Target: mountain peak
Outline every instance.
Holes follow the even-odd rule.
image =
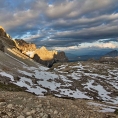
[[[115,57],[118,56],[118,51],[117,50],[113,50],[113,51],[108,52],[105,56]]]
[[[39,49],[41,50],[45,50],[46,52],[47,48],[44,46],[43,46]]]
[[[1,26],[0,25],[0,29],[1,29],[5,32],[4,28]]]
[[[0,26],[0,36],[7,37],[5,38],[10,38],[11,40],[11,36],[8,34],[6,32],[2,26]]]

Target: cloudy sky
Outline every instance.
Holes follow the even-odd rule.
[[[27,41],[35,43],[37,47],[44,46],[55,49],[67,51],[73,50],[88,49],[104,49],[109,48],[114,49],[118,49],[118,0],[0,0],[0,25],[3,26],[6,31],[14,38],[21,38]]]

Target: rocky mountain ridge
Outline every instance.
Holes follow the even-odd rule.
[[[112,50],[114,51],[111,51],[104,55],[104,57],[117,57],[118,55],[118,51],[116,50]]]
[[[36,45],[34,44],[28,43],[25,41],[21,39],[16,39],[14,40],[16,45],[16,46],[22,53],[26,54],[26,52],[31,51],[35,51],[36,49]]]
[[[65,54],[64,52],[58,52],[55,50],[47,50],[47,48],[43,46],[40,48],[36,48],[36,45],[31,43],[27,43],[27,42],[21,39],[22,40],[16,39],[15,42],[18,49],[23,53],[27,55],[37,62],[42,64],[48,67],[52,67],[53,64],[57,62],[67,62],[68,60],[68,59]]]
[[[118,51],[116,50],[112,50],[114,51],[111,51],[106,54],[99,59],[99,62],[104,63],[110,63],[115,64],[113,63],[118,64]]]
[[[13,40],[12,39],[5,31],[1,26],[0,29],[0,38],[1,36],[0,40],[1,38],[0,43],[0,48],[3,52],[5,47],[14,48],[15,50],[19,50],[21,53],[26,55],[30,58],[46,66],[51,67],[54,63],[59,62],[67,62],[68,60],[64,52],[58,52],[54,50],[51,51],[46,49],[47,48],[43,46],[40,48],[36,48],[36,45],[32,43],[29,43],[21,39],[17,39]]]

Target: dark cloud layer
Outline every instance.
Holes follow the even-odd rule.
[[[63,47],[74,46],[79,45],[83,43],[90,43],[99,41],[104,43],[113,42],[118,42],[118,3],[117,5],[118,0],[32,0],[10,0],[4,1],[6,0],[0,0],[0,25],[4,27],[9,34],[14,38],[23,38],[28,41],[36,43],[37,46],[41,46],[44,45],[50,47]],[[109,40],[104,40],[107,39]]]

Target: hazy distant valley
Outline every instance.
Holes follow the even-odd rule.
[[[108,58],[108,56],[111,57],[117,57],[118,55],[118,51],[116,50],[112,50],[114,49],[110,50],[112,49],[103,50],[105,49],[101,50],[96,50],[92,51],[91,49],[91,51],[86,53],[84,51],[83,54],[79,54],[79,52],[75,54],[71,53],[66,53],[66,55],[68,58],[70,62],[81,61],[87,61],[91,59],[98,60],[103,57],[107,56]]]

